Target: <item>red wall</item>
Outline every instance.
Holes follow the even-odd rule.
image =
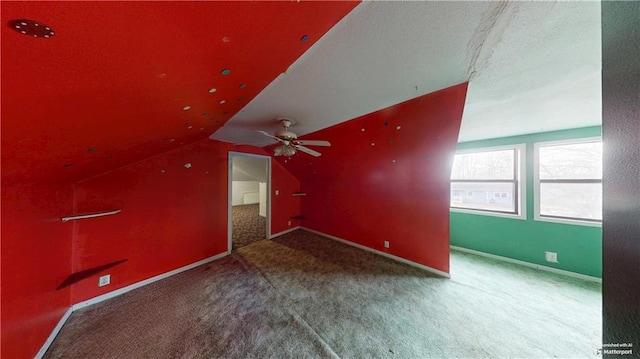
[[[6,358],[32,358],[37,352],[70,305],[70,298],[69,288],[57,291],[56,287],[62,283],[68,275],[71,267],[71,223],[61,223],[60,218],[72,212],[73,185],[55,184],[32,184],[15,186],[2,186],[2,218],[1,289],[2,300],[1,315],[2,342],[1,357]]]
[[[64,313],[71,305],[227,251],[228,151],[268,155],[263,149],[246,146],[236,146],[216,141],[205,140],[77,183],[64,185],[27,185],[2,187],[2,356],[8,358],[29,358],[36,354]],[[300,201],[289,193],[299,190],[300,183],[277,162],[272,163],[272,188],[280,190],[280,196],[272,196],[272,234],[286,230],[291,216],[299,213]],[[122,259],[127,261],[58,291],[56,287],[72,274]],[[110,216],[63,223],[59,219],[65,215],[119,209],[121,213]],[[111,273],[111,285],[97,287],[98,276]],[[185,168],[185,163],[190,163],[192,168]]]
[[[302,197],[301,208],[307,219],[301,221],[303,226],[401,257],[445,272],[449,272],[449,177],[463,110],[467,87],[464,83],[387,108],[309,135],[308,139],[329,140],[333,146],[321,149],[323,155],[317,159],[300,153],[283,164],[301,179],[303,191],[307,192],[307,196]],[[391,243],[387,250],[383,244],[386,239]]]
[[[299,220],[290,218],[300,214],[300,197],[291,195],[296,192],[299,192],[301,187],[300,181],[296,178],[277,161],[272,161],[272,209],[271,214],[272,220],[271,233],[275,234],[300,225]],[[274,194],[277,189],[279,191],[279,195]],[[291,225],[288,225],[289,221],[291,221]]]
[[[121,213],[111,216],[76,222],[73,238],[73,271],[77,272],[123,259],[128,261],[73,285],[71,301],[76,303],[227,251],[228,151],[243,152],[266,155],[265,150],[244,146],[239,147],[216,141],[206,140],[81,182],[76,185],[75,204],[77,213],[122,209]],[[272,234],[288,228],[286,217],[299,210],[299,202],[280,196],[274,196],[272,206]],[[273,163],[272,188],[297,188],[300,184],[278,164]],[[103,287],[97,287],[97,278],[104,273],[111,273],[111,285]],[[192,168],[186,168],[185,163],[190,163]]]

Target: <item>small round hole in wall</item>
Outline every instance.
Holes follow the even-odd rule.
[[[222,41],[226,43],[230,42],[230,38],[226,36],[222,38]]]
[[[244,98],[242,97],[238,98],[237,101],[241,103],[244,102]]]
[[[96,147],[90,147],[87,151],[87,152],[93,154],[91,153],[95,153],[98,152],[98,148]]]
[[[203,116],[205,117],[208,116],[208,112],[203,112],[202,115]]]
[[[373,142],[372,141],[371,146],[375,146],[375,143]]]
[[[9,22],[9,26],[15,31],[22,34],[27,35],[32,37],[49,38],[55,35],[55,32],[48,26],[39,22],[33,20],[23,19],[17,19]]]
[[[193,125],[192,124],[187,122],[185,125],[187,128],[188,129],[192,129],[193,127]]]
[[[399,124],[397,127],[396,125],[396,130],[400,130],[401,128],[401,127]]]
[[[365,128],[363,128],[362,127],[361,132],[365,132]]]
[[[247,85],[243,83],[239,85],[239,88],[243,89],[247,87]]]
[[[388,122],[384,122],[384,126],[388,126]]]
[[[230,69],[223,69],[222,71],[221,69],[221,74],[224,75],[226,75],[230,74],[231,70],[230,72]]]
[[[309,36],[305,34],[306,35],[303,35],[300,39],[300,41],[304,43],[304,42],[308,41],[309,37]]]
[[[224,100],[220,100],[220,102],[219,102],[221,105],[226,103],[226,100],[222,99]]]
[[[185,111],[187,111],[191,109],[191,107],[187,105],[188,106],[184,106],[182,109]]]
[[[218,90],[216,88],[212,88],[207,91],[210,93],[214,93]]]

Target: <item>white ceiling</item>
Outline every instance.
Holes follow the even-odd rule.
[[[281,116],[294,118],[299,123],[292,129],[301,136],[458,83],[470,81],[459,140],[466,141],[594,125],[601,123],[600,69],[601,65],[600,2],[363,2],[349,14],[210,138],[224,141],[264,146],[274,141],[257,133],[258,129],[274,132],[279,126],[273,119]]]
[[[232,181],[250,181],[267,182],[267,159],[244,156],[237,155],[232,157]]]

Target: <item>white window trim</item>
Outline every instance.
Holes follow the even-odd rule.
[[[527,220],[526,185],[526,143],[520,143],[518,144],[504,145],[500,146],[484,147],[469,149],[459,150],[454,154],[478,153],[504,150],[517,149],[519,154],[518,163],[518,177],[519,175],[517,192],[518,200],[518,214],[513,214],[470,209],[454,208],[450,207],[450,212],[463,213],[478,215],[497,217],[522,220]]]
[[[551,141],[537,142],[533,144],[534,154],[533,172],[534,174],[534,197],[534,221],[546,222],[594,227],[602,227],[602,222],[585,221],[574,219],[570,219],[547,217],[540,215],[540,189],[539,166],[539,148],[541,147],[576,144],[602,141],[602,136],[595,136],[593,137],[589,137]]]

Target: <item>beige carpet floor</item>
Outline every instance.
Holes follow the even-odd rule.
[[[232,239],[233,249],[239,248],[253,242],[267,238],[266,237],[266,218],[259,215],[259,204],[250,204],[246,205],[242,205],[232,206]]]
[[[47,353],[45,358],[516,358],[594,358],[601,341],[601,300],[600,285],[454,251],[451,256],[452,279],[443,279],[417,269],[298,229],[275,240],[261,240],[242,247],[227,257],[73,313]]]

